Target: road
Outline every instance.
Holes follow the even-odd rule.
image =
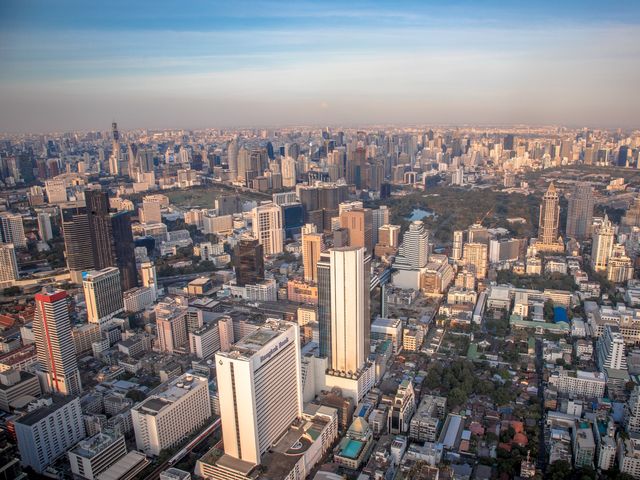
[[[199,277],[205,276],[205,277],[209,276],[217,270],[211,270],[213,271],[206,272],[192,273],[188,274],[168,276],[162,277],[158,277],[157,280],[159,284],[179,282],[179,281],[192,280]]]
[[[543,356],[542,339],[536,339],[536,372],[538,379],[538,396],[540,412],[539,435],[539,443],[537,464],[537,468],[541,470],[544,478],[547,465],[547,456],[545,440],[544,402],[543,359],[542,354]]]

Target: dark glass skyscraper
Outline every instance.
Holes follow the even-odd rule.
[[[90,270],[94,268],[94,258],[92,252],[92,244],[87,213],[86,207],[74,206],[61,209],[62,228],[65,246],[67,266],[70,272],[71,280],[76,283],[81,283],[82,279],[82,272]]]
[[[244,286],[248,284],[255,284],[260,281],[264,280],[264,253],[263,246],[259,244],[258,240],[252,239],[241,239],[235,247],[233,253],[233,263],[236,275],[236,282],[238,286]]]
[[[108,194],[100,190],[87,190],[85,193],[85,199],[92,245],[92,251],[94,259],[94,267],[97,269],[103,269],[109,267],[114,266],[114,253],[112,249],[111,220],[109,212],[109,205]]]
[[[331,358],[331,287],[330,264],[330,258],[328,253],[322,253],[317,264],[318,290],[318,319],[319,341],[319,352],[321,357]]]
[[[120,271],[122,289],[127,290],[138,286],[137,270],[135,256],[135,247],[131,225],[130,214],[127,210],[110,214],[111,228],[112,250],[115,254],[115,263]]]

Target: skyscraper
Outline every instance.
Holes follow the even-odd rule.
[[[155,264],[149,261],[141,264],[140,269],[141,273],[142,285],[145,287],[153,288],[156,298],[158,293]]]
[[[233,253],[233,262],[236,278],[236,284],[239,286],[244,286],[248,284],[252,285],[264,280],[264,250],[262,245],[256,239],[241,239],[234,248]]]
[[[323,234],[319,233],[303,233],[302,238],[302,254],[304,274],[305,281],[310,282],[317,282],[317,265],[320,255],[324,248]]]
[[[238,146],[237,141],[238,140],[234,139],[229,142],[227,149],[227,161],[229,172],[229,176],[232,181],[234,181],[237,179],[238,167]]]
[[[343,212],[340,216],[340,226],[347,229],[349,233],[349,246],[354,247],[364,247],[368,253],[372,254],[374,245],[373,240],[373,217],[371,209],[355,209]]]
[[[609,258],[613,249],[614,239],[614,229],[612,224],[607,215],[606,215],[602,224],[596,228],[593,234],[592,241],[591,266],[597,272],[602,272],[606,271]]]
[[[139,285],[137,274],[137,270],[135,256],[135,247],[131,225],[131,216],[129,211],[121,211],[110,214],[111,228],[111,236],[113,244],[113,251],[115,255],[115,261],[114,265],[120,270],[122,291],[126,291]]]
[[[458,230],[453,232],[452,258],[455,260],[459,260],[462,258],[464,241],[464,234],[465,232],[461,230]]]
[[[89,323],[103,324],[111,318],[124,310],[124,306],[120,278],[120,273],[118,269],[114,267],[108,267],[104,269],[91,271],[86,274],[83,281],[83,287]]]
[[[94,261],[91,237],[86,207],[74,206],[61,209],[61,220],[65,246],[65,255],[72,282],[79,284],[82,282],[82,272],[90,270],[94,268]]]
[[[319,345],[319,353],[321,357],[331,358],[331,258],[329,252],[322,252],[316,265],[316,270],[318,286],[318,323]]]
[[[33,327],[38,361],[45,376],[48,387],[51,392],[56,392],[66,395],[77,395],[81,393],[81,384],[74,343],[71,333],[71,325],[69,315],[68,297],[65,290],[43,289],[43,291],[35,296],[35,314]]]
[[[42,241],[50,241],[53,237],[51,222],[51,215],[46,212],[40,212],[37,216],[39,234]]]
[[[475,266],[476,278],[481,279],[485,278],[487,274],[488,260],[488,246],[484,243],[465,243],[463,251],[463,264]]]
[[[369,258],[362,247],[344,247],[331,249],[329,253],[330,257],[331,317],[331,347],[330,368],[335,371],[346,372],[357,372],[365,363],[369,354],[370,329],[369,290],[370,286],[369,273]]]
[[[219,461],[219,465],[227,465],[223,458],[228,456],[251,465],[260,464],[261,457],[302,414],[302,391],[299,329],[296,324],[285,322],[270,322],[242,339],[233,346],[230,352],[217,352],[215,360],[225,456]]]
[[[13,282],[19,278],[19,274],[14,244],[9,243],[0,243],[0,288],[5,288],[13,285]]]
[[[568,208],[566,228],[566,233],[567,237],[578,239],[583,239],[591,237],[594,202],[592,187],[590,183],[582,182],[575,185],[571,196],[568,202]]]
[[[100,270],[114,265],[114,254],[112,247],[111,223],[109,213],[109,201],[107,192],[99,190],[85,190],[85,197],[86,209],[94,259],[94,268]]]
[[[261,205],[253,209],[253,231],[254,237],[258,239],[259,243],[263,246],[265,255],[273,255],[282,253],[283,247],[284,234],[281,209],[277,204],[268,204],[266,205]]]
[[[22,248],[27,246],[27,242],[24,230],[23,221],[20,215],[7,212],[0,212],[0,242],[11,243],[17,248]]]
[[[113,121],[112,126],[112,151],[111,155],[109,159],[109,174],[116,176],[120,174],[120,158],[121,156],[119,139],[120,139],[119,133],[117,127],[117,123]]]
[[[539,251],[562,251],[563,245],[558,241],[559,218],[560,214],[559,199],[557,191],[553,182],[549,186],[543,198],[540,209],[538,239],[536,246]]]
[[[188,307],[172,302],[161,302],[155,308],[157,334],[161,351],[169,353],[173,353],[180,350],[188,350],[188,328],[187,324],[188,316]]]
[[[428,263],[429,257],[429,244],[430,232],[425,227],[423,221],[415,221],[410,224],[408,229],[403,236],[403,240],[396,258],[396,264],[415,269],[423,268]]]

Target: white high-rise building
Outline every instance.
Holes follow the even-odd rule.
[[[617,325],[606,325],[602,336],[598,339],[597,346],[597,364],[600,369],[606,369],[627,370],[627,364],[625,346],[623,335],[621,334],[620,329]]]
[[[282,212],[280,206],[272,203],[265,205],[261,205],[253,209],[253,236],[258,239],[260,244],[263,245],[265,255],[275,255],[283,252],[283,245],[284,233],[282,219]]]
[[[429,244],[430,232],[425,227],[423,221],[414,221],[409,226],[408,230],[404,233],[402,242],[394,266],[406,268],[417,269],[425,267],[429,259]]]
[[[155,266],[153,262],[145,262],[140,265],[142,284],[144,287],[148,287],[153,289],[156,297],[158,292],[157,285],[157,278]]]
[[[0,288],[5,288],[13,285],[14,281],[19,278],[19,274],[14,244],[10,243],[5,243],[7,244],[0,243]]]
[[[344,372],[356,372],[364,366],[369,355],[370,329],[369,293],[370,285],[368,267],[369,263],[363,247],[344,247],[330,250],[331,319],[331,343],[330,368],[335,371]]]
[[[40,293],[35,295],[35,314],[33,327],[38,361],[45,376],[48,390],[66,395],[79,395],[82,390],[74,342],[72,336],[67,293],[63,290],[45,289]]]
[[[46,212],[40,212],[37,216],[39,234],[42,241],[50,241],[53,237],[51,222],[51,215]]]
[[[84,440],[83,440],[67,453],[72,473],[78,477],[90,480],[97,480],[100,474],[105,471],[128,453],[125,439],[123,435],[112,430],[106,429]]]
[[[121,288],[120,273],[119,269],[115,267],[108,267],[101,270],[95,270],[88,272],[83,279],[83,287],[87,310],[88,322],[102,325],[116,315],[124,311],[123,293]]]
[[[461,260],[463,255],[464,235],[465,232],[461,230],[458,230],[453,232],[452,259],[457,260]]]
[[[251,465],[259,464],[262,456],[302,414],[302,389],[299,327],[292,322],[270,321],[235,344],[229,352],[218,352],[215,358],[225,453],[223,459],[228,456]]]
[[[21,216],[17,214],[12,214],[8,212],[2,212],[0,215],[0,242],[9,243],[13,243],[16,248],[22,248],[27,246],[27,240],[24,231],[23,221]]]
[[[160,303],[155,308],[157,334],[161,352],[173,353],[177,350],[181,350],[188,351],[188,316],[189,310],[187,306],[177,304],[176,302],[169,301]]]
[[[149,397],[131,409],[131,416],[134,428],[137,449],[151,455],[159,455],[161,451],[179,445],[186,437],[202,428],[210,421],[211,413],[211,404],[207,379],[198,375],[185,374],[162,385]]]
[[[85,430],[79,398],[75,397],[58,398],[39,399],[37,407],[14,422],[16,436],[22,464],[33,468],[37,473],[41,473],[58,458],[63,455],[66,451],[85,437]]]
[[[612,224],[607,215],[606,214],[603,222],[599,227],[595,229],[592,239],[592,247],[591,260],[592,268],[597,272],[602,272],[606,271],[609,258],[613,249],[614,241],[614,229]]]
[[[376,209],[372,210],[373,227],[372,230],[373,241],[373,245],[376,245],[379,241],[379,229],[384,225],[389,224],[390,214],[389,208],[383,205]]]

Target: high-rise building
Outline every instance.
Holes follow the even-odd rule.
[[[140,209],[139,214],[141,223],[150,224],[162,223],[161,203],[152,199],[147,199],[145,198]]]
[[[224,458],[229,457],[250,466],[259,464],[262,456],[302,414],[302,389],[299,327],[295,324],[284,322],[269,322],[235,344],[229,352],[217,352],[215,360],[225,456],[218,462],[224,464]]]
[[[142,282],[142,286],[152,288],[154,291],[154,296],[158,297],[157,296],[158,291],[157,284],[157,278],[155,266],[153,262],[149,261],[150,262],[144,262],[140,265],[140,269]]]
[[[340,214],[340,227],[348,230],[349,242],[349,246],[354,247],[364,247],[368,253],[372,254],[374,245],[373,226],[373,215],[371,209],[355,209],[346,211]]]
[[[43,291],[35,296],[35,314],[33,328],[36,346],[37,355],[41,370],[44,374],[49,391],[68,395],[77,395],[81,393],[81,382],[72,334],[67,293],[63,290],[43,289]]]
[[[119,133],[117,127],[117,123],[113,121],[112,126],[112,151],[111,155],[109,159],[109,174],[116,176],[120,174],[120,167],[121,155],[119,139],[120,139]]]
[[[475,266],[476,278],[481,279],[485,278],[487,274],[488,262],[488,246],[484,243],[465,243],[463,251],[463,264]]]
[[[23,221],[21,216],[17,214],[12,214],[8,212],[0,212],[0,242],[11,243],[17,248],[23,248],[27,246],[27,240],[24,231]]]
[[[323,233],[303,233],[302,238],[302,255],[305,281],[310,282],[317,282],[317,264],[320,258],[320,254],[324,249]]]
[[[134,429],[137,449],[151,455],[159,455],[161,451],[178,446],[187,437],[205,426],[211,416],[211,404],[207,379],[203,377],[186,373],[162,385],[143,401],[131,409],[131,417]]]
[[[625,246],[620,244],[614,244],[612,251],[607,263],[607,279],[613,283],[623,283],[633,278],[634,270],[632,261],[626,252]]]
[[[73,282],[79,284],[82,282],[82,272],[94,269],[94,261],[92,245],[87,212],[85,206],[74,206],[61,209],[62,228],[64,237],[66,262]]]
[[[237,179],[238,169],[238,144],[236,139],[229,142],[227,149],[227,163],[229,171],[229,176],[232,181],[234,181]]]
[[[50,241],[53,237],[51,222],[51,215],[46,212],[40,212],[37,216],[38,227],[39,235],[42,241]]]
[[[83,287],[85,299],[87,307],[87,314],[89,323],[94,323],[102,325],[107,321],[124,310],[123,296],[120,279],[120,271],[114,267],[108,267],[101,270],[88,271],[83,280]]]
[[[590,184],[582,182],[575,185],[571,196],[568,202],[568,208],[566,228],[566,233],[567,237],[579,239],[589,238],[591,234],[593,216],[594,200],[593,191]]]
[[[11,243],[0,243],[0,288],[5,288],[13,285],[14,281],[19,278],[18,266],[15,251],[15,246]]]
[[[535,247],[540,251],[559,251],[563,250],[563,246],[559,241],[559,218],[560,214],[559,199],[558,193],[553,182],[551,182],[544,196],[540,208],[538,239]]]
[[[595,230],[592,237],[591,267],[597,272],[602,272],[606,271],[609,258],[613,249],[614,239],[615,234],[613,225],[606,214],[604,220]]]
[[[370,295],[369,260],[363,247],[345,247],[330,249],[329,254],[330,259],[331,323],[330,337],[331,347],[329,366],[332,370],[342,372],[356,372],[366,363],[369,353],[370,331],[370,318],[369,301]]]
[[[155,307],[156,319],[156,327],[160,350],[164,352],[171,353],[178,351],[188,351],[188,328],[187,324],[188,316],[188,307],[174,302],[162,302]]]
[[[85,190],[85,199],[87,215],[94,259],[94,268],[98,270],[108,267],[113,266],[114,255],[112,249],[112,239],[109,212],[109,201],[107,192],[96,190]]]
[[[601,370],[605,369],[628,370],[624,339],[617,325],[606,325],[603,334],[597,341],[596,357],[597,365]]]
[[[15,431],[22,464],[31,467],[36,473],[43,473],[47,467],[72,447],[85,437],[85,430],[79,398],[75,397],[55,397],[41,400],[43,405],[18,419],[14,423]]]
[[[423,268],[428,263],[430,246],[429,245],[430,232],[425,227],[423,221],[415,221],[410,224],[408,229],[403,236],[403,240],[396,258],[395,265],[405,266],[409,268],[416,269]]]
[[[318,288],[318,315],[319,353],[321,357],[331,358],[331,258],[329,252],[323,252],[320,256],[316,269]]]
[[[258,239],[259,243],[263,246],[265,255],[275,255],[283,252],[283,246],[284,234],[282,218],[282,214],[280,206],[273,204],[261,205],[253,209],[253,231],[254,237]]]
[[[236,278],[236,284],[239,286],[251,285],[256,284],[264,280],[264,249],[257,239],[241,239],[234,248],[233,253],[233,262]]]
[[[454,260],[458,260],[462,259],[464,240],[464,234],[465,232],[461,230],[453,231],[452,257]]]
[[[122,291],[125,291],[138,286],[138,282],[137,269],[135,255],[135,247],[131,225],[131,221],[130,212],[126,211],[115,212],[110,214],[111,226],[111,234],[113,245],[113,250],[115,257],[115,263],[111,266],[116,266],[120,271]]]

